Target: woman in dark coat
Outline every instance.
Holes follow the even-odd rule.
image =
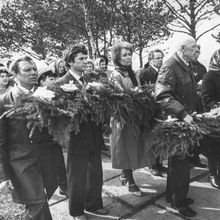
[[[118,169],[122,169],[122,173],[120,179],[122,184],[128,184],[128,189],[133,195],[138,196],[142,196],[143,194],[137,186],[133,177],[133,169],[143,168],[144,167],[149,166],[152,158],[150,154],[146,155],[144,148],[144,134],[140,131],[136,134],[132,134],[132,125],[128,122],[122,126],[120,122],[113,118],[111,124],[112,129],[112,133],[110,137],[111,154],[112,162],[112,167]],[[132,45],[127,42],[121,42],[112,47],[112,57],[115,67],[115,69],[110,76],[110,82],[123,90],[130,90],[135,87],[139,85],[131,66],[132,62]]]
[[[215,51],[211,58],[209,66],[209,69],[206,75],[204,76],[202,86],[202,102],[205,110],[208,111],[218,106],[219,106],[220,98],[220,49],[216,51]],[[219,188],[220,186],[220,172],[220,151],[219,147],[220,141],[220,135],[219,137],[215,137],[207,138],[208,144],[202,146],[202,150],[204,155],[207,156],[209,166],[209,170],[210,174],[209,179],[210,183],[215,187]]]

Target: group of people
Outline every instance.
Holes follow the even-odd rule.
[[[12,186],[13,201],[25,204],[26,210],[24,220],[48,220],[52,219],[48,205],[48,201],[59,185],[61,193],[69,195],[69,212],[74,220],[84,220],[88,219],[85,212],[89,212],[104,215],[108,214],[108,210],[103,207],[102,193],[103,177],[101,154],[104,142],[103,133],[109,134],[112,165],[113,168],[122,170],[120,177],[121,184],[127,186],[128,192],[135,196],[141,197],[145,195],[135,182],[133,171],[138,168],[149,167],[152,175],[161,176],[163,172],[167,172],[166,200],[181,214],[188,217],[194,217],[197,213],[188,206],[195,201],[187,196],[190,180],[190,164],[204,167],[199,158],[200,152],[207,157],[210,174],[209,178],[212,185],[220,189],[219,164],[220,160],[218,146],[220,140],[219,137],[210,137],[202,140],[200,146],[197,151],[193,152],[194,158],[173,156],[168,159],[168,168],[164,167],[159,158],[155,158],[145,150],[145,138],[141,128],[135,135],[130,132],[132,125],[127,122],[123,127],[115,117],[103,125],[91,121],[81,122],[79,134],[71,132],[67,150],[67,164],[66,171],[61,146],[55,143],[45,127],[30,138],[26,120],[2,117],[0,121],[0,182],[6,186]],[[123,90],[130,90],[136,87],[142,87],[150,83],[155,83],[155,99],[166,116],[170,115],[188,123],[194,122],[191,113],[207,111],[218,106],[220,99],[220,49],[215,52],[211,58],[208,73],[202,64],[197,60],[200,52],[200,47],[193,38],[188,38],[179,43],[179,47],[172,57],[163,63],[164,53],[159,49],[149,52],[148,61],[144,68],[135,73],[132,68],[132,45],[127,42],[120,42],[113,46],[111,55],[114,66],[114,71],[107,67],[107,61],[105,57],[98,58],[95,62],[88,60],[87,50],[84,45],[75,45],[66,52],[64,60],[57,61],[53,71],[51,66],[37,70],[36,64],[30,56],[23,56],[11,63],[9,71],[5,66],[0,67],[0,116],[7,110],[7,106],[16,103],[18,97],[23,94],[33,93],[38,86],[49,86],[53,85],[60,86],[73,81],[76,86],[80,88],[88,82],[106,80]]]

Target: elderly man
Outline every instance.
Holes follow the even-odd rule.
[[[46,128],[36,133],[30,138],[26,123],[26,120],[9,118],[0,118],[0,182],[11,182],[14,188],[13,193],[13,201],[26,205],[26,212],[24,218],[26,220],[51,220],[52,218],[49,209],[47,199],[50,199],[57,187],[56,175],[53,170],[54,170],[53,147],[54,143],[48,133]],[[12,64],[11,69],[17,80],[17,84],[0,97],[0,115],[6,111],[5,107],[14,103],[16,103],[18,97],[23,94],[28,94],[34,92],[38,74],[37,71],[36,65],[30,57],[25,56],[19,58]]]
[[[103,209],[102,192],[103,177],[101,155],[101,149],[103,142],[102,131],[102,127],[91,121],[80,123],[80,132],[77,134],[71,133],[69,146],[67,150],[67,175],[68,183],[69,205],[69,211],[74,220],[87,220],[84,210],[97,214],[104,215],[108,213],[108,210]],[[87,57],[87,51],[84,45],[76,45],[66,52],[65,60],[69,70],[66,74],[55,82],[58,86],[73,81],[76,86],[81,87],[86,82],[83,78],[83,73],[86,69]]]
[[[155,98],[162,108],[164,110],[169,114],[174,116],[188,123],[193,123],[193,118],[189,115],[194,112],[196,108],[196,82],[193,74],[189,66],[189,62],[193,57],[193,52],[196,46],[196,42],[194,38],[189,37],[181,42],[177,51],[172,57],[165,62],[161,69],[156,83],[155,92]],[[193,199],[186,197],[189,189],[190,179],[190,171],[188,157],[183,158],[178,156],[172,156],[168,162],[168,167],[167,188],[166,193],[167,201],[171,203],[172,207],[178,211],[181,214],[188,217],[192,217],[196,215],[196,212],[191,209],[188,205],[193,203]]]

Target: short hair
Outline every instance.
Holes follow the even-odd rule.
[[[94,71],[95,67],[93,60],[89,59],[87,60],[87,64],[91,64],[93,68]]]
[[[158,49],[153,49],[155,50],[151,50],[148,55],[148,62],[150,62],[153,58],[154,60],[154,53],[161,53],[163,58],[164,56],[164,52],[163,54],[162,50]]]
[[[23,61],[31,62],[35,62],[34,61],[30,56],[24,55],[26,56],[23,56],[17,59],[13,62],[11,63],[10,67],[10,71],[11,73],[16,75],[17,74],[19,73],[19,63]]]
[[[114,65],[120,65],[121,53],[122,49],[125,49],[129,50],[132,54],[132,44],[128,42],[124,41],[120,42],[113,46],[111,50],[112,50],[112,58]]]
[[[193,41],[197,42],[196,41],[195,38],[194,38],[191,36],[186,36],[188,37],[183,37],[180,41],[179,43],[178,41],[177,50],[182,51],[183,49],[184,48],[190,43]]]
[[[69,69],[70,67],[69,63],[72,62],[74,62],[75,58],[77,55],[77,54],[81,53],[87,55],[87,51],[86,47],[82,44],[78,44],[71,47],[71,48],[65,51],[65,55],[64,55],[65,57],[66,65]]]
[[[7,73],[5,74],[9,75],[9,72],[7,68],[3,66],[0,66],[0,74],[3,73]]]

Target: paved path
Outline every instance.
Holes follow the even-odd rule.
[[[108,216],[104,217],[87,214],[89,220],[114,219],[146,220],[176,220],[189,219],[176,213],[165,200],[166,176],[164,178],[158,177],[152,177],[149,172],[148,168],[141,169],[134,172],[135,179],[141,190],[145,192],[145,196],[140,198],[130,195],[127,190],[126,186],[121,186],[119,180],[120,171],[112,169],[110,159],[108,156],[103,155],[104,184],[103,189],[104,206],[110,211]],[[197,216],[190,219],[202,220],[220,220],[220,190],[211,187],[207,180],[208,173],[206,169],[193,168],[195,169],[191,169],[191,184],[189,193],[189,197],[194,198],[195,202],[191,207],[197,212]],[[50,202],[50,207],[54,220],[69,220],[71,219],[68,213],[68,201],[65,197],[61,197],[56,192],[55,194]],[[206,162],[204,158],[202,159]]]

